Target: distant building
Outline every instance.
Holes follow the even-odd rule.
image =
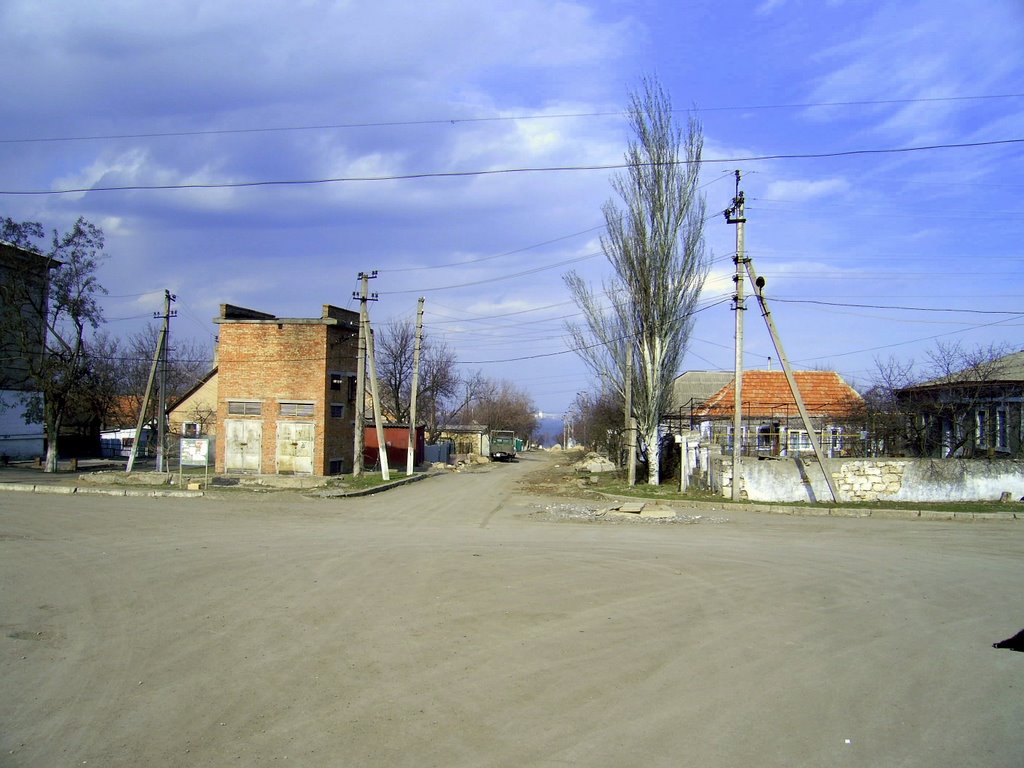
[[[48,296],[51,270],[59,266],[59,262],[39,254],[0,240],[0,358],[3,362],[0,366],[0,455],[11,459],[41,456],[45,450],[44,425],[40,422],[26,423],[24,397],[39,394],[33,383],[30,371],[32,358],[41,358],[45,351]]]
[[[168,407],[168,423],[170,435],[180,438],[215,437],[217,430],[217,418],[218,368],[215,366],[200,379],[194,386]]]
[[[438,442],[446,442],[452,444],[452,452],[457,455],[464,455],[475,454],[488,457],[490,452],[489,441],[489,426],[473,422],[467,425],[445,425],[439,428],[439,437]]]
[[[273,474],[302,474],[320,476],[351,472],[353,464],[355,392],[359,313],[324,304],[320,318],[282,318],[254,310],[225,304],[215,321],[219,326],[218,363],[216,379],[216,471]]]

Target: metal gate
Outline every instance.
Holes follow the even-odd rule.
[[[262,421],[248,420],[225,420],[225,472],[244,472],[259,473],[261,469],[262,441]]]
[[[277,474],[313,474],[313,459],[315,427],[314,423],[283,421],[277,423]]]

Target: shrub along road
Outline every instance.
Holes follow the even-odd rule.
[[[530,454],[517,463],[433,478],[362,499],[315,499],[289,493],[220,493],[193,500],[0,493],[0,766],[205,766],[286,764],[306,766],[791,766],[1024,766],[1024,655],[991,646],[1024,627],[1024,529],[1019,524],[782,517],[738,511],[692,524],[579,522],[548,512],[577,502],[527,495],[518,483],[552,459]]]

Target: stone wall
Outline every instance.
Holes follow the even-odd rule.
[[[1024,461],[905,459],[833,459],[829,463],[840,500],[850,502],[893,501],[922,502],[998,500],[1007,492],[1014,501],[1024,497]],[[743,457],[741,469],[742,479],[741,496],[752,501],[767,502],[833,501],[819,463],[813,459],[788,459],[760,460]],[[712,465],[714,487],[727,499],[732,495],[731,457],[723,456]]]

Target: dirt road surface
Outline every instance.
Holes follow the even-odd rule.
[[[289,493],[228,492],[192,500],[0,493],[0,766],[587,766],[729,766],[1005,766],[1024,766],[1024,654],[991,647],[1024,627],[1024,524],[776,517],[735,511],[689,523],[576,522],[548,512],[571,501],[527,496],[516,482],[548,459],[530,455],[518,463],[436,478],[360,499],[312,499]]]

